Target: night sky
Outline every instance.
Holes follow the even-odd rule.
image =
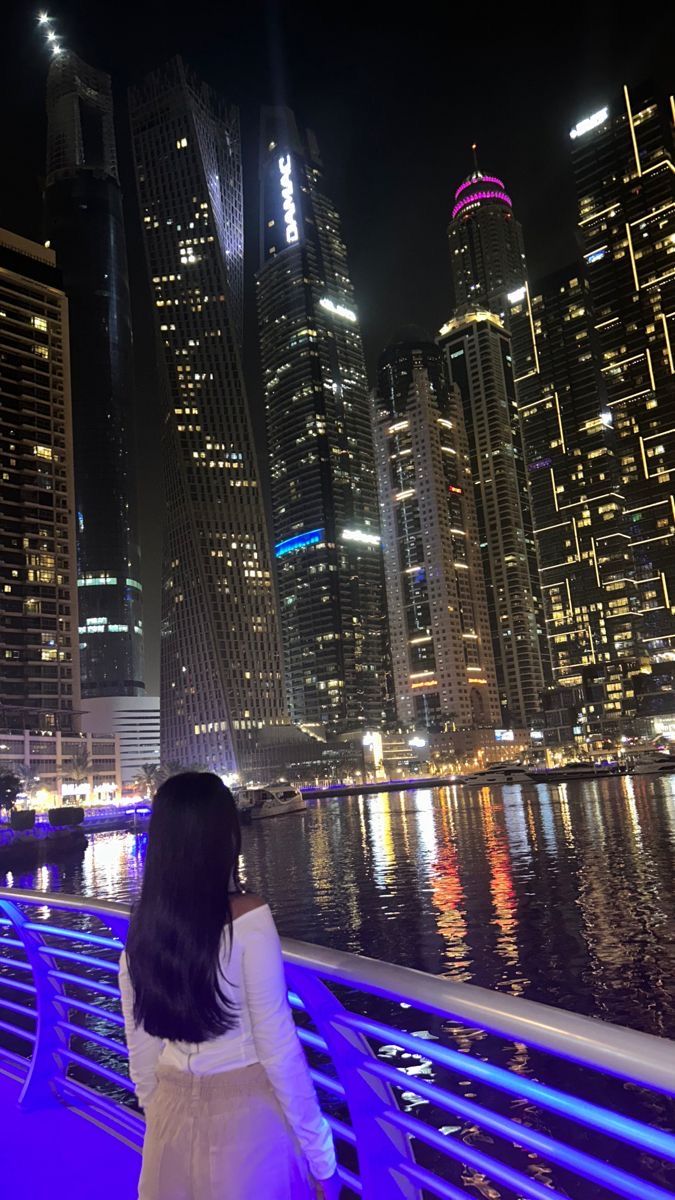
[[[161,510],[157,453],[160,410],[152,360],[152,331],[129,168],[124,97],[126,85],[177,52],[227,99],[240,105],[244,143],[247,274],[246,370],[257,434],[263,437],[252,279],[258,264],[257,169],[257,110],[260,103],[288,103],[319,138],[330,192],[342,217],[371,377],[379,353],[398,326],[414,323],[435,331],[451,312],[446,232],[454,189],[471,169],[471,141],[478,141],[480,167],[503,178],[524,230],[530,275],[535,278],[574,259],[574,198],[569,163],[569,127],[610,100],[624,82],[634,86],[649,78],[671,89],[675,18],[648,7],[645,18],[621,22],[616,3],[552,6],[362,3],[358,5],[263,0],[171,3],[60,0],[48,10],[65,46],[113,74],[117,93],[121,159],[129,214],[128,233],[136,336],[138,438],[148,691],[158,691],[159,525]],[[45,139],[44,90],[49,57],[36,22],[38,7],[23,0],[2,0],[0,16],[0,225],[42,241],[41,212]]]

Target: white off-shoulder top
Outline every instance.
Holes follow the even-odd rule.
[[[145,1106],[157,1084],[156,1069],[160,1063],[197,1075],[209,1075],[260,1063],[265,1070],[282,1109],[307,1158],[311,1172],[317,1180],[332,1176],[336,1163],[331,1130],[320,1109],[288,1002],[279,938],[269,906],[262,905],[242,914],[233,922],[231,947],[228,933],[223,936],[221,984],[224,994],[234,1002],[238,1016],[236,1027],[212,1040],[198,1044],[163,1041],[136,1025],[133,1016],[133,990],[125,951],[120,960],[119,979],[132,1079],[140,1105]]]

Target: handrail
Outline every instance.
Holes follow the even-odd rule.
[[[363,987],[374,994],[389,998],[400,989],[419,1009],[442,1016],[450,1015],[515,1042],[520,1042],[675,1096],[675,1042],[532,1001],[469,984],[460,984],[416,970],[291,939],[282,939],[285,961],[313,969],[324,979]]]
[[[675,1135],[644,1120],[657,1121],[661,1094],[675,1095],[675,1043],[471,985],[460,985],[422,972],[289,939],[281,939],[291,1004],[298,1016],[300,1037],[339,1147],[342,1178],[350,1193],[377,1200],[420,1200],[423,1191],[452,1200],[462,1195],[463,1171],[477,1171],[531,1200],[562,1200],[562,1194],[581,1200],[596,1190],[628,1200],[672,1200],[675,1194]],[[126,904],[0,888],[0,1059],[24,1076],[22,1104],[59,1100],[91,1109],[98,1124],[141,1146],[142,1120],[133,1109],[114,970],[131,914]],[[472,1053],[454,1040],[452,1022],[474,1030]],[[574,1079],[574,1093],[552,1085],[546,1076],[552,1068],[556,1086],[562,1069]],[[537,1058],[526,1070],[508,1058],[528,1047]],[[407,1014],[431,1014],[434,1032],[414,1032],[420,1021]],[[648,1103],[636,1089],[625,1090],[624,1079],[650,1092]],[[488,1140],[477,1147],[473,1134],[482,1127]],[[498,1040],[514,1045],[506,1057],[495,1044]],[[452,1116],[451,1125],[441,1126],[444,1112]],[[595,1102],[601,1082],[603,1104]],[[542,1184],[541,1165],[549,1172]]]
[[[351,954],[290,938],[281,938],[285,962],[314,970],[319,975],[334,982],[360,985],[373,994],[388,997],[403,991],[418,1008],[434,1014],[461,1018],[476,1026],[515,1042],[520,1042],[610,1073],[620,1078],[675,1095],[675,1042],[547,1005],[469,984],[456,984],[442,977],[364,956]],[[40,892],[41,905],[96,915],[130,918],[131,906],[111,901],[83,902],[80,898]],[[35,903],[35,892],[0,888],[0,895],[28,903]]]

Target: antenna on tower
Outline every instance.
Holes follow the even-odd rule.
[[[472,149],[474,168],[475,172],[478,173],[479,169],[477,155],[477,144],[473,142],[471,149]]]

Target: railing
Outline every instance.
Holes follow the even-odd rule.
[[[505,1196],[541,1200],[623,1197],[632,1200],[666,1200],[675,1196],[675,1137],[668,1130],[675,1090],[675,1044],[545,1006],[368,959],[286,940],[284,951],[290,999],[323,1106],[334,1130],[346,1192],[373,1200]],[[93,1114],[100,1125],[140,1147],[143,1127],[128,1076],[116,970],[128,923],[128,909],[121,905],[13,890],[0,890],[0,1063],[23,1082],[19,1103],[28,1107],[63,1102]]]

